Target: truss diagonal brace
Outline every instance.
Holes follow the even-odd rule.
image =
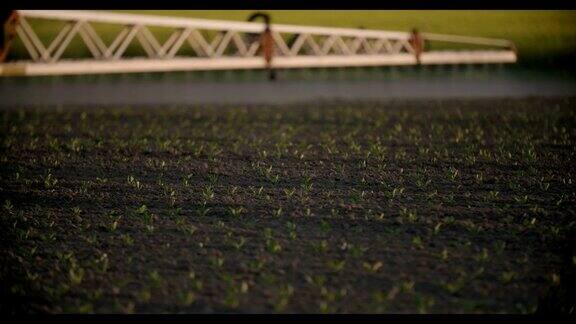
[[[51,62],[56,62],[61,56],[70,43],[73,38],[76,34],[84,22],[82,21],[77,21],[69,31],[62,41],[61,41],[56,50],[54,54],[50,59]]]
[[[121,40],[121,42],[116,51],[110,53],[114,53],[112,57],[112,59],[116,60],[120,58],[127,48],[140,29],[141,25],[133,25],[127,33],[123,40]]]
[[[171,58],[175,56],[175,55],[182,46],[184,42],[189,37],[192,32],[193,31],[189,29],[185,29],[181,31],[180,30],[180,34],[173,44],[168,52],[165,56],[165,58]]]

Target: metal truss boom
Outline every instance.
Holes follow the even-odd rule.
[[[227,69],[260,69],[266,66],[259,53],[259,36],[265,28],[262,23],[226,21],[89,11],[65,10],[61,11],[45,10],[19,10],[19,23],[16,28],[16,33],[29,55],[29,59],[0,64],[0,75],[36,75],[134,72]],[[298,68],[321,67],[431,64],[471,64],[514,63],[517,58],[513,43],[506,40],[424,33],[419,35],[424,42],[444,42],[489,47],[485,49],[430,51],[426,49],[420,53],[414,45],[413,33],[359,29],[319,27],[272,24],[275,50],[275,55],[272,66],[276,68]],[[64,21],[64,26],[47,45],[38,35],[28,20]],[[70,46],[77,35],[89,50],[91,57],[64,58],[63,55]],[[107,24],[121,27],[120,32],[107,45],[94,24]],[[132,44],[139,44],[145,55],[131,56],[128,50]],[[161,41],[153,32],[155,28],[169,29],[169,36]],[[186,43],[190,49],[183,52]]]

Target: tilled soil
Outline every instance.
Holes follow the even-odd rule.
[[[575,208],[576,98],[540,99],[355,102],[330,102],[274,106],[78,107],[11,108],[0,111],[1,158],[0,167],[1,238],[1,312],[20,313],[200,312],[493,313],[574,312]]]

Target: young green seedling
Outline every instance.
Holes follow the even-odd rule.
[[[231,215],[236,217],[240,215],[245,212],[245,211],[244,207],[240,206],[238,207],[231,207],[230,206],[229,211]]]
[[[376,273],[383,265],[383,263],[379,261],[375,262],[376,263],[363,262],[363,268],[370,273]]]

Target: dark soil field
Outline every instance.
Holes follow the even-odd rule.
[[[0,164],[1,241],[0,258],[1,311],[5,313],[105,313],[198,312],[493,313],[574,312],[576,212],[576,98],[559,99],[336,102],[281,106],[75,107],[12,108],[0,110],[1,159]]]

